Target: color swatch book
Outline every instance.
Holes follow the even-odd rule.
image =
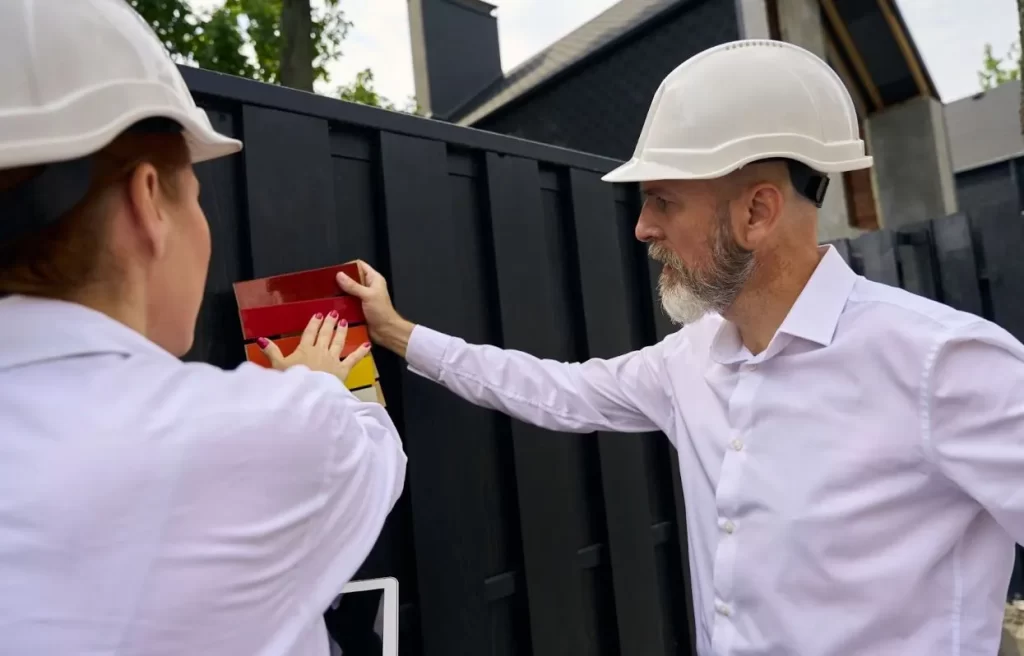
[[[361,280],[361,274],[355,261],[344,264],[234,283],[234,290],[245,344],[246,360],[268,368],[272,365],[254,340],[263,337],[273,340],[286,357],[294,351],[309,320],[317,313],[327,314],[333,310],[339,313],[339,321],[346,320],[349,325],[341,357],[345,357],[369,339],[360,300],[342,292],[336,281],[337,272],[343,272],[355,280]],[[360,399],[385,404],[376,366],[371,352],[355,365],[344,383]]]

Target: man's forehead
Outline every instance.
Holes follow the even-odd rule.
[[[675,188],[677,189],[680,181],[658,180],[654,181],[645,181],[641,182],[641,189],[647,193],[654,193],[671,191]]]

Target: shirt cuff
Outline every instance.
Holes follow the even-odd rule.
[[[443,368],[443,363],[445,355],[451,342],[455,338],[417,324],[410,335],[406,350],[406,361],[411,372],[437,382],[440,380]]]

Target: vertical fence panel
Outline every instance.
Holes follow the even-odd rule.
[[[472,475],[477,478],[483,511],[490,520],[477,526],[480,541],[486,546],[481,551],[484,569],[488,574],[485,584],[492,643],[496,649],[491,656],[514,656],[529,654],[529,624],[526,612],[526,592],[522,576],[522,555],[513,446],[509,418],[494,414],[501,431],[494,439],[479,439],[480,457]],[[490,233],[480,158],[464,152],[448,152],[448,173],[452,216],[457,226],[473,225],[478,228],[481,247],[476,250],[472,286],[485,291],[489,299],[493,298],[496,285],[494,280]],[[497,308],[489,308],[488,318],[493,334],[499,334]]]
[[[479,526],[494,520],[485,513],[477,480],[482,441],[498,438],[498,418],[492,413],[463,402],[441,387],[403,370],[404,441],[409,457],[408,491],[411,495],[423,650],[426,656],[492,653],[484,581],[490,573],[485,571]],[[391,282],[395,303],[410,319],[478,343],[491,341],[487,318],[488,296],[479,276],[465,275],[475,270],[482,246],[479,228],[472,223],[457,224],[451,210],[445,143],[384,132],[380,139],[380,159],[390,257]],[[448,217],[446,223],[424,221],[424,217]]]
[[[826,243],[834,247],[838,253],[847,264],[852,266],[852,260],[850,248],[850,244],[848,239],[837,239]]]
[[[902,278],[902,287],[908,291],[933,300],[941,300],[941,290],[937,276],[937,265],[934,254],[931,222],[924,222],[900,228],[895,235],[897,252]]]
[[[526,588],[528,594],[534,656],[591,653],[585,648],[584,616],[576,558],[578,538],[573,529],[581,500],[574,495],[570,478],[579,476],[579,436],[560,435],[516,421],[512,424],[521,521]],[[559,246],[552,232],[557,226],[546,225],[541,199],[538,166],[534,160],[486,153],[486,173],[504,347],[563,361],[575,359],[575,348],[570,333],[569,301],[563,293],[561,262],[552,258]]]
[[[243,152],[245,162],[253,274],[258,277],[335,264],[338,260],[341,244],[335,218],[334,193],[327,120],[302,115],[246,105],[243,114],[245,145]]]
[[[983,316],[983,304],[978,278],[979,270],[972,239],[970,223],[966,215],[961,213],[936,220],[933,225],[933,235],[940,276],[939,284],[943,292],[943,301],[956,309],[973,313],[979,316]]]
[[[685,592],[685,621],[689,643],[687,653],[696,655],[696,619],[692,591],[691,561],[689,553],[688,529],[686,519],[686,505],[677,452],[672,450],[671,471],[675,510],[676,528]],[[654,333],[654,338],[659,341],[679,329],[668,318],[661,306],[657,289],[662,265],[648,258],[646,270],[648,286],[651,291]]]
[[[1024,261],[1021,257],[1021,246],[1024,242],[1024,219],[1016,209],[1016,202],[991,205],[971,216],[976,242],[980,244],[983,255],[982,267],[989,294],[991,313],[990,318],[1012,334],[1019,340],[1024,339],[1024,305],[1021,301],[1021,282],[1024,278]]]
[[[239,327],[232,286],[234,282],[250,277],[251,267],[243,198],[244,194],[240,154],[196,165],[195,171],[201,187],[200,202],[210,226],[212,250],[203,304],[197,321],[195,342],[185,359],[192,361],[202,361],[230,369],[245,358],[242,343],[238,336]],[[227,136],[237,137],[240,132],[236,116],[229,111],[207,110],[215,130]]]
[[[896,255],[894,233],[887,231],[878,231],[860,236],[850,243],[852,256],[860,263],[863,275],[870,280],[894,286],[900,286],[900,279],[898,263]]]
[[[615,593],[621,654],[667,654],[659,598],[654,544],[651,531],[653,521],[647,482],[648,475],[643,439],[658,439],[657,435],[620,435],[601,433],[599,443],[605,500],[615,500],[607,505],[608,540]],[[573,170],[570,177],[573,216],[576,234],[586,332],[590,357],[610,358],[641,347],[639,319],[629,299],[628,245],[620,242],[613,189],[595,174]]]

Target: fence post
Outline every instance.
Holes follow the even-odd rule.
[[[579,539],[574,530],[586,500],[573,493],[568,477],[578,476],[580,461],[581,436],[559,434],[514,420],[512,424],[517,485],[520,506],[524,561],[534,656],[556,656],[585,652],[586,636],[577,559]],[[538,165],[531,159],[487,153],[485,166],[504,347],[527,352],[539,357],[570,361],[577,358],[572,336],[571,301],[564,293],[564,245],[558,242],[558,226],[547,220],[542,203]]]
[[[659,434],[621,435],[602,433],[598,437],[621,654],[668,655],[659,599],[655,550],[651,529],[653,521],[647,482],[648,477],[644,440],[665,438]],[[641,347],[642,339],[634,304],[630,302],[627,286],[629,262],[626,244],[621,243],[612,186],[601,181],[599,175],[572,169],[569,176],[573,219],[577,244],[584,317],[590,357],[611,358]]]

